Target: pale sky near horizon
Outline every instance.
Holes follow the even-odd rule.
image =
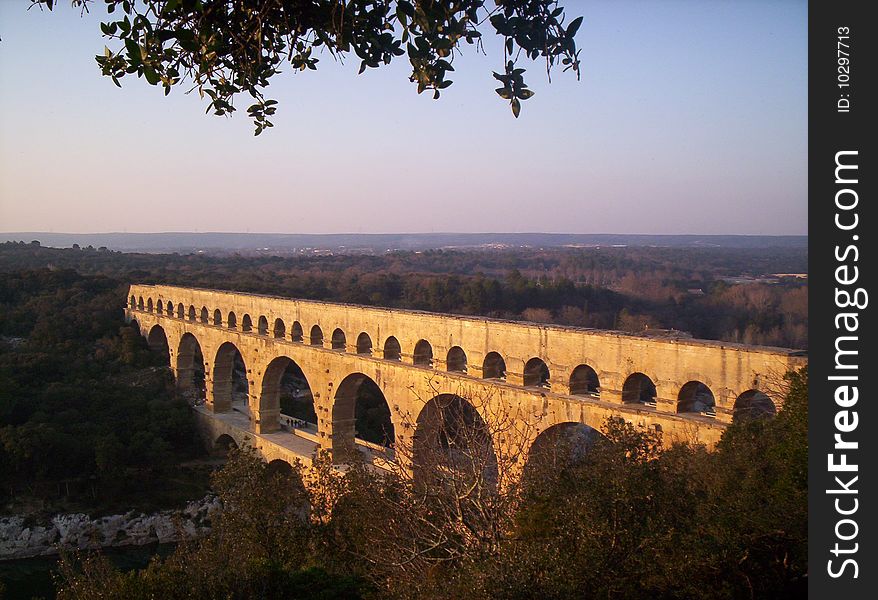
[[[93,58],[105,45],[97,24],[106,14],[100,1],[84,19],[63,0],[53,13],[27,10],[28,0],[0,0],[0,231],[108,232],[113,231],[243,231],[272,233],[519,232],[694,234],[805,234],[807,229],[807,4],[803,1],[716,0],[562,1],[570,16],[585,16],[576,41],[582,49],[583,79],[556,70],[548,86],[543,63],[526,64],[529,85],[536,91],[517,121],[495,93],[491,72],[503,66],[496,42],[480,57],[469,46],[455,61],[454,83],[438,102],[417,94],[404,58],[358,77],[356,56],[343,66],[322,55],[317,72],[277,75],[267,94],[280,102],[273,129],[254,139],[243,96],[232,119],[209,116],[197,95],[174,90],[169,97],[135,77],[124,78],[122,90],[101,75]]]

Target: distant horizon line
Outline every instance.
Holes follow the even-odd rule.
[[[587,232],[511,231],[482,231],[474,232],[452,231],[428,232],[423,231],[409,232],[344,232],[322,233],[286,232],[215,231],[100,231],[80,232],[58,231],[0,231],[0,236],[19,235],[65,235],[69,236],[82,235],[214,235],[297,236],[378,236],[411,235],[425,236],[436,235],[541,235],[576,236],[629,236],[704,237],[808,237],[807,233],[662,233]]]

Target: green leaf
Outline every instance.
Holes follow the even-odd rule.
[[[511,107],[514,117],[517,118],[519,117],[520,109],[521,107],[518,98],[513,98],[511,103]]]
[[[583,21],[583,17],[581,16],[573,20],[568,27],[566,31],[568,37],[572,37],[575,35]]]

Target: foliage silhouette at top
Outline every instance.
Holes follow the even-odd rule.
[[[103,0],[111,20],[100,25],[103,35],[122,44],[95,57],[104,74],[117,84],[124,75],[135,74],[153,85],[163,85],[166,96],[174,85],[189,84],[210,99],[207,111],[223,116],[235,111],[234,97],[245,92],[256,101],[247,110],[256,127],[256,136],[272,125],[268,118],[275,113],[277,102],[262,95],[272,77],[282,72],[287,61],[294,71],[317,70],[316,53],[325,48],[332,57],[342,60],[352,52],[360,59],[360,71],[389,64],[396,57],[407,55],[412,68],[410,80],[417,85],[418,93],[431,89],[435,98],[453,82],[447,76],[464,42],[481,49],[481,37],[487,21],[503,41],[503,70],[493,75],[502,85],[494,91],[510,103],[513,114],[518,118],[522,101],[534,95],[523,80],[524,69],[517,66],[522,57],[545,60],[547,74],[558,65],[579,75],[579,54],[574,39],[583,17],[568,20],[557,0],[455,0],[161,0]],[[74,6],[86,10],[95,0],[71,0]],[[57,0],[30,0],[52,10]]]

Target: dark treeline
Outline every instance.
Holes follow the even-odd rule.
[[[130,282],[174,284],[351,303],[487,316],[636,332],[672,329],[705,339],[800,348],[807,346],[807,285],[799,282],[729,284],[723,278],[807,272],[807,250],[796,248],[749,249],[707,248],[619,248],[395,252],[379,256],[353,255],[303,257],[249,257],[231,256],[128,254],[92,249],[51,249],[23,243],[0,244],[0,271],[15,268],[68,268],[84,274],[99,275]]]
[[[71,270],[44,270],[0,273],[0,498],[8,511],[47,512],[85,508],[91,512],[172,505],[203,493],[206,479],[180,473],[177,465],[197,452],[196,434],[186,405],[174,399],[170,372],[149,349],[137,330],[123,324],[118,299],[126,290],[124,282],[100,276],[83,276]]]

